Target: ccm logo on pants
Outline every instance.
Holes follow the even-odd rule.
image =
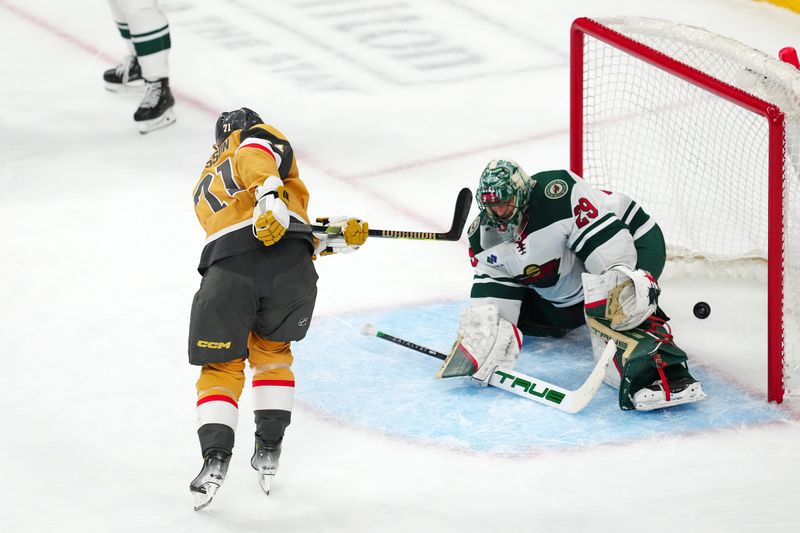
[[[197,346],[202,348],[217,349],[230,349],[231,345],[231,341],[225,342],[215,342],[203,340],[199,340],[197,343]]]

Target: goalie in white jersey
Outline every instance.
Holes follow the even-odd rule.
[[[462,358],[448,358],[438,377],[467,375],[484,384],[498,367],[514,368],[524,335],[559,338],[587,323],[596,357],[607,341],[613,338],[617,347],[613,368],[609,367],[605,381],[619,388],[619,405],[622,410],[648,410],[706,399],[700,384],[688,371],[686,353],[674,344],[667,316],[658,308],[659,287],[656,280],[664,268],[666,254],[663,236],[657,224],[634,201],[622,194],[596,190],[568,170],[543,171],[530,177],[512,160],[494,160],[484,170],[475,196],[481,211],[469,228],[470,258],[475,271],[471,295],[474,304],[461,315],[459,330]]]

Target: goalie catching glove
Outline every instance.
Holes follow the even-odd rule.
[[[588,273],[581,274],[585,297],[585,312],[588,317],[609,319],[611,328],[618,331],[628,331],[640,325],[655,312],[658,306],[658,299],[661,291],[656,280],[649,272],[640,269],[634,270],[622,264],[611,268],[600,276]]]
[[[314,232],[314,236],[319,240],[314,253],[321,256],[330,255],[338,253],[348,253],[356,250],[365,243],[369,230],[368,223],[357,218],[342,216],[329,218],[316,218],[317,222],[326,226],[326,232]]]
[[[458,337],[450,353],[437,374],[436,378],[443,378],[459,376],[470,376],[481,385],[487,385],[490,377],[498,367],[513,369],[519,355],[522,343],[522,335],[512,323],[500,317],[498,307],[492,303],[476,307],[469,307],[462,312],[459,321]]]
[[[275,176],[269,176],[264,183],[256,188],[255,195],[256,203],[253,214],[253,234],[266,246],[270,246],[278,242],[285,234],[290,222],[288,206],[289,197],[288,192],[284,189],[282,180]]]

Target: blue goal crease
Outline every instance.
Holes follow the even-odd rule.
[[[570,415],[497,389],[474,387],[466,378],[433,379],[442,361],[429,356],[359,332],[363,324],[369,322],[382,331],[444,353],[448,352],[455,337],[459,313],[469,302],[462,301],[316,320],[306,339],[293,346],[298,398],[314,408],[357,426],[370,427],[392,436],[493,453],[522,453],[538,449],[570,448],[637,441],[665,434],[693,433],[787,420],[786,413],[703,368],[692,367],[710,397],[707,401],[648,412],[622,412],[618,407],[617,390],[604,384],[590,404],[578,414]],[[562,339],[526,338],[517,366],[520,371],[572,390],[580,386],[594,366],[587,329],[579,328]]]

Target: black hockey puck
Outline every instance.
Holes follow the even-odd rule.
[[[699,319],[706,319],[710,314],[711,310],[709,304],[701,301],[696,303],[693,308],[693,312],[695,316]]]

